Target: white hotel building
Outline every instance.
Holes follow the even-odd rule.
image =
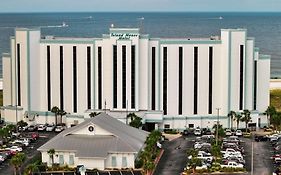
[[[137,28],[110,28],[109,34],[105,34],[100,38],[64,38],[49,36],[42,37],[39,29],[30,29],[16,28],[14,37],[11,37],[11,54],[3,54],[3,72],[4,104],[1,112],[4,119],[8,122],[14,122],[24,120],[31,123],[55,123],[54,114],[50,112],[53,106],[57,106],[68,113],[61,119],[69,126],[73,124],[81,123],[85,118],[89,118],[89,113],[104,111],[124,122],[128,113],[133,112],[143,118],[143,122],[148,129],[155,129],[173,128],[181,130],[187,127],[212,127],[217,120],[219,111],[219,121],[226,127],[231,127],[231,122],[227,115],[231,110],[238,111],[249,109],[252,115],[252,122],[261,127],[266,125],[267,120],[263,113],[269,104],[270,56],[260,54],[253,38],[247,37],[247,29],[222,29],[220,36],[205,38],[152,38],[148,35],[141,34]]]

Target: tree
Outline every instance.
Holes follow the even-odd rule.
[[[18,122],[17,125],[18,128],[22,128],[28,126],[28,123],[22,120]],[[21,131],[22,131],[22,130],[21,129]]]
[[[245,111],[244,109],[242,113],[243,117],[242,116],[241,121],[245,122],[246,126],[246,132],[248,132],[248,123],[250,122],[251,118],[250,114],[251,116],[251,112],[247,109],[245,109]]]
[[[10,161],[10,162],[14,167],[14,175],[18,175],[17,174],[25,160],[26,159],[26,155],[23,153],[18,153],[12,157]],[[21,175],[21,172],[19,172],[19,175]]]
[[[10,132],[8,128],[6,127],[2,128],[0,128],[0,135],[2,139],[6,141],[8,136],[10,135]]]
[[[215,161],[217,161],[218,158],[221,157],[221,149],[219,145],[212,145],[211,152],[214,157],[215,157]]]
[[[241,114],[237,114],[235,120],[236,120],[237,128],[238,130],[239,128],[239,122],[241,121],[242,115]]]
[[[64,110],[60,109],[58,112],[58,115],[60,115],[60,125],[62,122],[62,117],[67,114]]]
[[[135,113],[132,113],[128,114],[127,118],[129,118],[130,116],[131,122],[130,121],[129,125],[136,128],[140,128],[142,125],[142,118],[137,116]]]
[[[31,163],[33,164],[30,164],[26,167],[24,171],[24,175],[31,175],[35,172],[38,172],[39,170],[38,165],[35,163]]]
[[[274,129],[278,129],[276,128],[281,125],[281,113],[277,112],[278,113],[272,114],[272,116],[270,118],[270,123],[273,125]]]
[[[47,151],[47,153],[51,159],[52,161],[52,167],[54,164],[54,159],[55,149],[51,149]]]
[[[235,111],[230,111],[228,114],[229,119],[230,117],[231,125],[231,129],[233,129],[233,119],[235,119],[237,114],[236,113]]]
[[[57,126],[57,116],[59,113],[60,109],[56,106],[54,106],[53,108],[52,106],[51,112],[55,114],[55,123]]]
[[[268,106],[268,107],[265,112],[265,113],[267,117],[268,126],[269,128],[270,120],[271,116],[275,114],[276,114],[276,110],[274,106]]]
[[[201,166],[202,165],[202,161],[199,159],[198,159],[197,155],[198,157],[198,151],[194,149],[190,149],[190,151],[189,149],[187,153],[189,157],[188,167],[189,166],[192,170],[193,174],[197,173],[196,172],[196,168],[197,166]]]
[[[9,124],[5,127],[8,129],[9,133],[10,133],[16,130],[16,125],[12,124]]]
[[[89,114],[90,118],[94,118],[96,116],[100,114],[100,112],[92,112]]]

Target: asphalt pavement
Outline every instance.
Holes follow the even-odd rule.
[[[180,137],[171,141],[166,141],[163,145],[164,152],[156,168],[154,175],[179,175],[183,170],[186,165],[187,161],[187,150],[193,147],[194,136],[188,136],[186,137]],[[271,159],[270,158],[272,155],[272,148],[269,142],[257,142],[253,141],[253,154],[254,152],[253,159],[253,175],[269,175],[273,173],[274,167]],[[241,173],[251,175],[251,166],[252,140],[247,138],[241,138],[245,142],[241,144],[244,146],[246,163],[245,167],[248,173]]]
[[[51,132],[39,132],[39,138],[35,141],[30,143],[23,151],[26,154],[27,158],[25,162],[25,163],[29,161],[31,159],[36,155],[39,154],[39,151],[37,151],[38,148],[49,140],[54,137],[57,133]],[[13,166],[9,164],[10,159],[6,160],[0,165],[0,175],[12,175],[14,172]]]
[[[158,164],[154,173],[154,175],[179,175],[183,170],[186,165],[187,161],[187,151],[191,146],[192,148],[193,141],[192,143],[192,138],[188,137],[180,137],[171,141],[167,141],[163,144],[164,152]]]

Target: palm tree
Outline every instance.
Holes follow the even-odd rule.
[[[62,117],[67,114],[64,110],[60,109],[58,112],[58,113],[60,116],[60,125],[62,122]]]
[[[276,128],[281,125],[281,113],[277,112],[274,114],[273,113],[271,117],[270,118],[270,123],[273,125],[274,129],[278,129]]]
[[[235,119],[237,114],[236,113],[235,111],[230,111],[228,114],[229,119],[230,117],[231,123],[231,129],[233,129],[233,119]]]
[[[242,115],[241,114],[237,114],[235,119],[237,124],[237,129],[239,129],[239,122],[241,121]]]
[[[241,121],[244,121],[246,125],[246,132],[248,132],[247,128],[248,130],[248,123],[249,123],[251,119],[251,115],[250,117],[251,113],[248,109],[244,109],[246,110],[243,110],[242,115],[243,113],[243,118],[242,116]]]
[[[268,126],[268,128],[270,123],[270,119],[275,113],[276,115],[276,110],[274,106],[268,106],[268,107],[265,112],[266,116],[267,116],[267,120]]]
[[[89,114],[90,118],[94,118],[96,116],[100,114],[100,112],[92,112]]]
[[[55,123],[57,126],[57,116],[59,113],[60,109],[56,106],[54,106],[53,108],[52,106],[51,112],[55,114]]]
[[[20,169],[26,158],[26,155],[23,153],[18,153],[11,158],[10,162],[14,167],[14,175],[17,175],[17,173]],[[21,172],[19,172],[19,175],[21,175]]]
[[[51,159],[52,161],[52,167],[54,164],[54,159],[55,149],[51,149],[47,151],[47,153]]]
[[[192,170],[193,174],[196,174],[196,167],[201,165],[202,163],[203,162],[199,159],[198,159],[197,155],[198,157],[198,151],[194,149],[190,149],[187,153],[189,157],[190,161],[189,160],[188,165]]]
[[[33,164],[30,164],[25,168],[24,175],[31,175],[35,172],[38,172],[39,170],[39,169],[36,163],[31,163]]]

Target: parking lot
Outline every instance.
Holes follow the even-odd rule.
[[[164,153],[155,171],[155,175],[168,175],[172,174],[175,175],[179,175],[183,170],[186,166],[187,160],[187,155],[186,153],[188,149],[193,148],[193,144],[194,142],[195,136],[191,135],[192,136],[183,136],[176,139],[172,141],[168,141],[163,144]],[[269,142],[259,142],[253,141],[253,160],[254,175],[269,175],[274,171],[274,167],[272,161],[269,157],[273,154],[272,152],[272,148]],[[247,173],[241,173],[244,174],[251,174],[251,166],[252,140],[248,138],[241,138],[243,142],[242,145],[245,151],[245,159],[246,163],[245,166]]]
[[[38,150],[37,152],[37,148],[38,148],[52,138],[57,134],[54,132],[37,132],[39,133],[39,137],[36,141],[32,142],[22,151],[26,154],[27,158],[25,162],[27,162],[31,159],[37,154],[39,154]],[[0,174],[6,174],[8,175],[13,174],[13,168],[9,163],[10,159],[6,160],[0,164]],[[27,132],[23,132],[23,134],[29,133]]]

